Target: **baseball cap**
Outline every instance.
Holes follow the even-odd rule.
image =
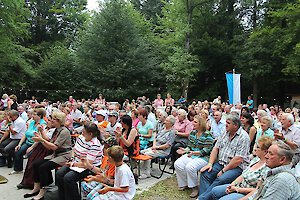
[[[98,110],[94,112],[98,115],[101,115],[105,117],[106,116],[106,112],[103,110]]]
[[[110,111],[112,112],[109,112],[108,116],[113,116],[118,117],[118,112],[114,111]]]

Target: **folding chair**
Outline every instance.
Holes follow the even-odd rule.
[[[160,172],[161,170],[161,174],[158,176],[151,174],[151,176],[158,179],[161,178],[164,173],[170,174],[174,174],[174,169],[172,169],[172,172],[167,171],[165,170],[168,162],[171,157],[171,152],[169,155],[165,156],[160,156],[156,158],[158,158],[159,168]],[[165,160],[165,164],[163,165],[163,169],[161,163],[161,162],[164,158]]]

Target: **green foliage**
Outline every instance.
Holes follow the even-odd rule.
[[[89,87],[104,94],[109,97],[121,98],[130,97],[135,95],[150,94],[157,91],[157,89],[160,85],[161,74],[160,73],[159,63],[155,55],[156,51],[155,46],[150,39],[152,38],[147,23],[138,12],[134,10],[131,4],[121,1],[114,0],[110,1],[106,1],[100,13],[96,14],[83,33],[79,44],[77,54],[79,58],[79,64],[84,66],[84,73],[90,75],[89,82]]]

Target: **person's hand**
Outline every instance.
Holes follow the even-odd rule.
[[[111,187],[103,183],[102,184],[104,187],[102,189],[98,190],[98,193],[103,194],[107,194],[105,193],[109,192]]]
[[[33,149],[34,148],[30,147],[26,150],[26,154],[29,154]]]
[[[187,151],[183,148],[181,147],[175,152],[181,155],[185,153]]]
[[[37,124],[37,128],[39,132],[42,132],[43,131],[43,127],[39,124]]]
[[[209,173],[212,169],[212,166],[211,165],[207,165],[203,167],[202,167],[200,171],[203,172],[207,170]]]
[[[237,187],[235,186],[233,186],[229,185],[226,189],[226,193],[229,194],[237,191]]]
[[[190,157],[195,153],[191,152],[190,153],[189,152],[187,156]]]
[[[80,167],[87,169],[91,169],[93,167],[91,163],[85,158],[81,158],[81,162],[82,166]]]
[[[276,140],[283,140],[284,138],[283,134],[278,131],[276,131],[275,133],[274,131],[274,136]]]
[[[218,172],[217,177],[219,177],[224,174],[223,168],[220,172],[219,170],[219,174]]]
[[[96,176],[89,175],[89,177],[88,175],[85,179],[84,177],[84,181],[89,182],[96,181]]]
[[[117,137],[121,137],[122,136],[122,132],[120,128],[118,126],[114,132]]]
[[[21,145],[18,144],[15,148],[15,151],[18,151],[20,149]]]

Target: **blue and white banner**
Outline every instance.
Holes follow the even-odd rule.
[[[226,73],[227,86],[228,88],[229,103],[234,105],[238,103],[241,103],[241,97],[240,82],[240,78],[241,74]]]

